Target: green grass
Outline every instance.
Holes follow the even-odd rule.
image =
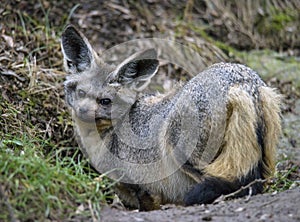
[[[75,5],[61,15],[56,15],[57,11],[52,11],[56,2],[46,8],[43,1],[29,1],[25,2],[29,5],[23,10],[19,10],[16,2],[6,5],[1,15],[3,29],[15,45],[13,51],[4,41],[0,41],[0,56],[8,58],[1,61],[1,67],[11,71],[12,75],[1,75],[0,80],[1,89],[0,98],[0,221],[62,221],[74,217],[99,220],[100,208],[111,201],[113,193],[111,188],[114,184],[104,176],[94,171],[76,147],[73,135],[72,122],[64,101],[62,82],[64,78],[62,70],[62,56],[60,48],[60,35],[64,27],[70,20],[71,16],[79,5]],[[57,4],[66,5],[71,3],[58,0]],[[23,48],[20,52],[15,53],[16,48]]]
[[[266,187],[265,191],[270,193],[277,192],[281,192],[286,190],[291,189],[294,187],[300,186],[299,176],[298,171],[299,173],[299,165],[290,162],[290,166],[286,166],[282,169],[277,169],[274,175],[274,176]],[[285,159],[287,160],[278,160],[277,165],[281,164],[285,164],[289,162],[291,160]]]
[[[0,220],[6,221],[12,216],[22,221],[33,220],[43,221],[47,218],[53,220],[61,220],[69,218],[75,215],[79,206],[84,207],[80,214],[88,218],[92,216],[98,218],[101,207],[105,203],[112,198],[111,183],[108,179],[103,176],[99,176],[76,151],[72,157],[62,155],[62,149],[53,152],[52,155],[44,155],[42,151],[45,146],[52,146],[49,141],[36,140],[25,135],[21,138],[19,138],[7,135],[5,139],[2,139],[0,146],[0,182],[6,201],[2,198],[0,208]],[[11,206],[12,212],[9,209]]]

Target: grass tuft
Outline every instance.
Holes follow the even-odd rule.
[[[112,199],[111,182],[103,176],[99,176],[75,150],[73,156],[62,156],[62,150],[57,151],[52,155],[44,155],[42,151],[44,146],[51,146],[50,141],[32,140],[25,135],[21,138],[17,138],[12,136],[2,140],[0,147],[0,169],[1,173],[0,180],[0,186],[4,192],[2,200],[6,200],[0,202],[0,220],[6,221],[14,215],[17,218],[22,218],[22,221],[33,220],[37,220],[42,221],[46,219],[59,220],[70,219],[75,216],[83,215],[87,217],[98,215],[102,205],[108,202]],[[9,208],[13,209],[12,213]],[[84,209],[79,211],[80,208]]]

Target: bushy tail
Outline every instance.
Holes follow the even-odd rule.
[[[228,117],[226,130],[222,147],[219,156],[210,164],[206,168],[206,173],[215,177],[219,177],[231,181],[233,181],[246,175],[249,171],[257,166],[258,162],[261,158],[261,150],[257,138],[256,128],[258,118],[254,102],[251,96],[241,87],[233,87],[229,90],[228,97],[228,111],[227,115]]]
[[[262,117],[264,122],[263,145],[262,147],[263,151],[262,156],[264,172],[264,179],[270,176],[274,173],[275,169],[276,147],[278,143],[279,137],[281,133],[281,125],[280,108],[282,96],[273,89],[268,87],[261,87],[259,90],[260,94],[262,114]]]
[[[233,192],[255,180],[267,178],[273,173],[275,168],[276,148],[281,131],[280,110],[280,106],[281,96],[272,89],[267,87],[260,87],[256,104],[251,96],[241,87],[233,87],[229,90],[228,99],[228,117],[226,130],[223,145],[216,159],[205,168],[205,174],[201,182],[191,189],[189,193],[185,196],[185,205],[191,205],[197,203],[210,203],[220,195]],[[252,194],[260,193],[263,189],[263,185],[260,181],[252,185]],[[236,196],[243,196],[248,194],[248,188],[239,192]]]

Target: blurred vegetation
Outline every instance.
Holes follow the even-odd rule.
[[[260,63],[266,55],[247,51],[261,49],[272,50],[272,59],[279,67],[286,66],[286,63],[277,63],[288,60],[291,69],[299,69],[299,60],[292,56],[300,56],[300,32],[299,0],[284,1],[276,0],[252,0],[240,1],[236,0],[166,1],[147,0],[141,1],[69,1],[63,0],[47,1],[3,0],[0,6],[0,161],[0,220],[22,221],[67,220],[84,217],[99,220],[99,211],[103,205],[112,201],[112,182],[97,174],[89,165],[78,149],[73,133],[72,122],[65,104],[62,83],[65,77],[62,67],[62,55],[60,51],[60,35],[66,24],[72,23],[81,29],[94,44],[96,49],[103,50],[119,43],[138,38],[153,37],[169,38],[193,47],[206,58],[208,65],[218,61],[234,61],[248,63],[266,73],[263,77],[269,84],[273,84],[292,99],[286,103],[286,112],[291,111],[295,101],[299,96],[299,74],[285,81],[285,85],[292,87],[279,88],[283,77],[272,75],[274,66],[273,62],[265,68],[265,63]],[[270,191],[279,191],[290,188],[295,180],[299,180],[299,166],[290,163],[281,169],[271,185]]]

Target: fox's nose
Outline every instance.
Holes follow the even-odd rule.
[[[80,106],[79,111],[81,114],[87,113],[88,109],[85,107],[81,107]]]

